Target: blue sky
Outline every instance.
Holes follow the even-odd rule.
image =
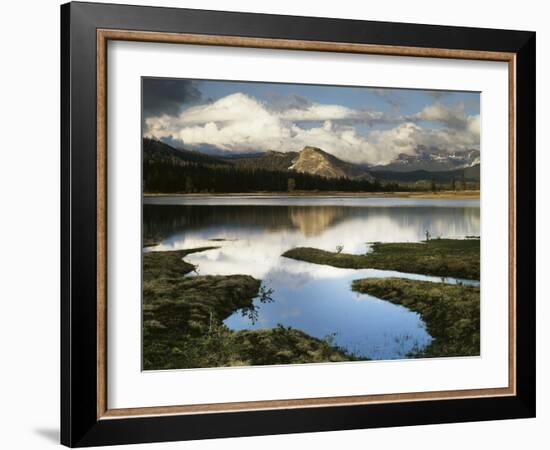
[[[337,86],[331,87],[315,85],[294,84],[215,81],[203,80],[197,82],[200,90],[206,98],[218,99],[236,92],[242,92],[268,102],[276,95],[285,96],[293,94],[303,96],[314,102],[329,104],[340,104],[355,108],[368,107],[374,109],[390,112],[397,107],[405,114],[412,114],[433,103],[435,98],[439,98],[442,103],[451,106],[463,101],[465,105],[465,112],[472,115],[480,113],[479,104],[479,93],[475,92],[445,91],[428,91],[424,90]]]
[[[187,148],[216,150],[222,152],[245,153],[271,150],[284,151],[298,151],[306,145],[317,146],[345,160],[371,164],[384,164],[392,161],[401,153],[412,155],[420,148],[435,148],[452,152],[479,148],[480,94],[473,92],[441,91],[371,87],[354,87],[227,81],[175,79],[143,79],[145,134]]]

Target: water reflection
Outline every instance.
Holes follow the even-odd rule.
[[[254,198],[249,205],[243,198],[227,200],[203,199],[203,204],[181,204],[182,198],[148,199],[143,209],[144,238],[155,238],[159,243],[153,250],[159,251],[215,245],[219,248],[186,256],[186,260],[197,265],[199,274],[248,274],[263,281],[263,293],[255,302],[255,307],[246,311],[238,311],[226,320],[225,324],[234,329],[244,329],[272,327],[278,324],[298,328],[315,337],[332,339],[335,343],[359,355],[375,359],[403,358],[411,351],[425,347],[431,339],[418,315],[403,307],[362,294],[351,292],[351,280],[364,277],[399,276],[441,282],[440,277],[429,277],[368,269],[362,270],[341,269],[291,260],[279,255],[296,246],[309,246],[333,251],[340,245],[346,253],[365,253],[372,241],[390,242],[423,241],[426,230],[433,236],[462,238],[469,235],[479,235],[479,202],[473,201],[436,200],[386,199],[333,199],[289,201],[268,199],[267,205]]]

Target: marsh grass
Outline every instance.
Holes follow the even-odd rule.
[[[453,285],[396,278],[368,278],[353,281],[352,289],[357,292],[368,294],[395,304],[402,305],[413,311],[419,313],[426,324],[427,330],[433,339],[426,349],[414,351],[412,356],[423,357],[476,356],[480,354],[480,290],[478,286]]]
[[[198,269],[182,259],[190,253],[210,250],[217,247],[204,247],[194,249],[165,252],[152,252],[143,254],[143,369],[149,370],[248,365],[257,365],[343,361],[355,359],[330,342],[312,337],[299,330],[281,326],[268,329],[233,331],[223,324],[224,320],[238,310],[252,319],[257,318],[257,309],[253,299],[258,298],[262,304],[272,301],[273,290],[261,285],[261,281],[247,275],[207,276],[183,276]]]
[[[196,270],[196,266],[183,260],[184,257],[190,254],[220,248],[217,246],[209,246],[190,249],[172,251],[154,252],[144,253],[142,261],[143,267],[143,283],[163,279],[169,279],[180,278],[184,275]]]
[[[372,243],[369,253],[360,255],[326,251],[307,247],[299,247],[286,251],[283,256],[297,260],[343,268],[364,269],[369,268],[447,277],[453,277],[469,279],[480,279],[480,239],[433,239],[418,243]]]

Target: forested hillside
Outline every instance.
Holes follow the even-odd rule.
[[[376,181],[361,180],[341,178],[328,178],[307,174],[273,170],[244,168],[228,165],[209,165],[193,163],[183,163],[176,165],[169,163],[144,162],[143,172],[144,178],[144,191],[151,193],[202,192],[225,193],[268,191],[283,191],[308,190],[358,192],[359,191],[387,191],[398,190],[398,184],[390,183],[382,185]]]
[[[479,165],[465,169],[445,171],[433,171],[419,170],[408,172],[379,171],[371,172],[368,168],[343,161],[315,147],[306,147],[300,152],[276,152],[272,151],[245,155],[213,156],[200,152],[174,148],[158,140],[143,138],[143,174],[144,192],[153,193],[194,193],[199,192],[226,193],[270,191],[280,192],[297,191],[333,191],[356,192],[429,190],[479,188]]]

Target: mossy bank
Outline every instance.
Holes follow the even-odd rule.
[[[370,295],[405,307],[420,314],[427,326],[427,330],[433,339],[427,348],[412,356],[419,357],[435,357],[474,356],[480,354],[480,290],[478,286],[454,285],[396,278],[370,278],[353,281],[352,287],[354,291]]]
[[[343,268],[363,269],[368,268],[447,277],[454,277],[468,279],[480,279],[480,239],[433,239],[428,241],[415,243],[373,243],[369,253],[360,255],[326,251],[307,247],[299,247],[286,251],[283,256],[297,260]]]
[[[346,361],[354,358],[333,345],[330,339],[323,340],[312,337],[299,330],[280,326],[271,329],[232,331],[223,324],[224,320],[238,310],[252,318],[256,312],[253,300],[258,297],[261,303],[271,301],[271,292],[261,286],[261,281],[247,275],[207,276],[183,276],[195,270],[195,266],[182,259],[190,253],[210,250],[217,247],[204,247],[194,249],[164,252],[143,253],[143,364],[145,370],[250,365],[259,365],[337,361]]]

